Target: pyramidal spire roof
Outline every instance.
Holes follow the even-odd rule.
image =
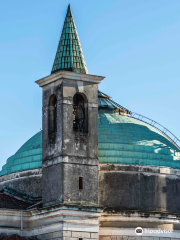
[[[53,66],[51,73],[52,74],[60,70],[70,71],[80,73],[88,74],[88,72],[84,58],[81,46],[78,35],[73,17],[70,6],[70,4],[69,4],[64,24],[59,43],[58,47]]]

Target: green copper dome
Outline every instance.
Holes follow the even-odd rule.
[[[180,153],[177,147],[167,138],[160,131],[144,122],[138,120],[131,117],[119,115],[119,113],[105,110],[99,110],[98,122],[98,126],[99,146],[99,160],[101,164],[120,164],[141,165],[162,166],[174,168],[180,168]]]
[[[180,153],[177,147],[160,131],[146,123],[131,117],[131,112],[125,108],[114,102],[113,102],[111,98],[99,91],[99,98],[98,129],[98,134],[99,160],[100,164],[122,164],[139,165],[162,166],[174,168],[180,168]],[[16,153],[16,154],[10,157],[2,168],[0,175],[4,175],[16,172],[38,168],[40,168],[42,164],[42,131],[40,131],[25,143]],[[122,110],[125,115],[119,115]]]
[[[2,175],[6,175],[11,173],[18,172],[26,170],[34,169],[39,168],[42,166],[42,131],[40,131],[26,142],[15,154],[7,159],[6,164],[2,167],[2,171],[0,172],[0,176]]]

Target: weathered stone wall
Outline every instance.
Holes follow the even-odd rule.
[[[98,91],[97,84],[75,80],[70,80],[73,73],[69,73],[69,79],[64,79],[56,81],[43,87],[43,155],[42,159],[43,177],[43,192],[42,196],[43,200],[43,206],[47,206],[60,203],[73,203],[89,205],[98,205]],[[76,93],[79,93],[85,96],[85,105],[87,109],[88,132],[77,132],[73,131],[73,98]],[[57,99],[57,131],[52,135],[48,135],[49,109],[49,99],[53,93]],[[79,191],[79,177],[83,177],[83,190]],[[75,79],[78,79],[77,75]]]
[[[99,204],[105,207],[124,210],[156,211],[161,212],[165,212],[180,213],[180,170],[176,169],[154,167],[140,166],[110,165],[100,165],[99,178]],[[8,187],[23,193],[36,197],[42,197],[42,169],[35,169],[27,171],[15,173],[0,177],[0,190],[5,187]],[[87,169],[85,165],[78,168],[77,169],[75,164],[64,164],[64,168],[68,168],[69,174],[64,175],[66,186],[67,186],[64,200],[67,201],[70,199],[73,201],[77,201],[77,195],[80,192],[75,192],[71,187],[72,182],[74,187],[78,188],[78,181],[76,176],[83,172],[84,181],[86,188],[90,191],[91,187],[93,191],[92,198],[96,197],[97,192],[93,188],[97,187],[95,182],[91,179],[92,174],[97,174],[96,168],[92,167]],[[49,176],[47,175],[46,182],[50,177],[53,182],[53,178],[56,178],[56,175],[63,176],[59,169],[57,169],[55,164],[55,168]],[[80,163],[81,159],[79,158],[74,158],[70,160],[73,163]],[[86,194],[81,193],[80,198],[82,202],[86,201]],[[60,194],[56,190],[52,188],[53,196],[57,197],[56,194]],[[94,160],[89,160],[92,164]]]
[[[155,167],[139,166],[113,165],[100,165],[99,178],[99,205],[119,210],[136,210],[149,212],[150,211],[163,212],[180,213],[180,170],[175,169]]]

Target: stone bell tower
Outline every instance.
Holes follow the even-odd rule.
[[[43,89],[43,156],[42,160],[43,178],[43,207],[61,204],[65,204],[87,206],[98,206],[98,85],[104,77],[89,75],[86,66],[83,54],[77,32],[70,7],[69,5],[65,20],[51,75],[50,75],[36,82]]]

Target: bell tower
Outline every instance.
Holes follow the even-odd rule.
[[[77,32],[70,7],[69,5],[67,12],[57,51],[52,70],[51,75],[39,80],[36,83],[43,89],[43,154],[42,161],[43,183],[43,206],[46,207],[54,205],[63,204],[90,206],[98,206],[98,84],[105,78],[99,76],[89,75],[87,69]]]

